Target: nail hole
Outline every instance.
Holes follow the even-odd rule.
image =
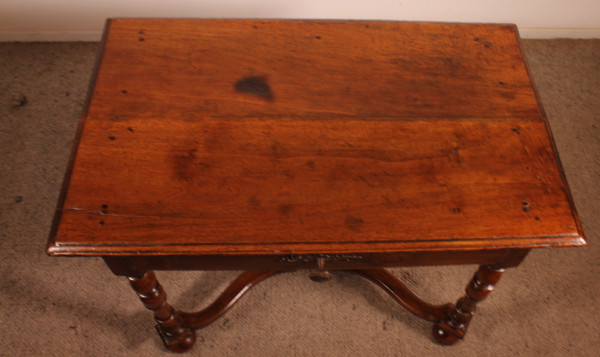
[[[530,206],[529,202],[525,201],[523,202],[522,203],[523,211],[525,212],[529,212],[531,209],[531,204]]]
[[[116,140],[117,139],[113,136],[109,136],[108,139],[112,141]]]
[[[540,218],[537,216],[536,216],[533,218],[537,221],[540,221]]]
[[[128,93],[127,90],[123,90],[121,91],[123,94],[127,94]]]
[[[99,225],[102,226],[106,223],[103,221],[99,221]]]
[[[512,128],[511,130],[518,135],[520,135],[520,132],[518,128]]]
[[[321,39],[321,36],[315,36],[316,39]]]
[[[140,43],[141,42],[145,41],[145,39],[141,37],[139,39]]]
[[[127,130],[131,132],[135,132],[134,131],[132,127],[128,127]]]

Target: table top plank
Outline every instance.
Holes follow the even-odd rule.
[[[286,245],[288,250],[297,251],[302,248],[292,246],[331,243],[362,245],[366,242],[398,242],[451,241],[509,238],[521,244],[538,245],[542,237],[563,237],[563,243],[577,244],[580,239],[547,135],[544,121],[432,120],[428,121],[356,120],[338,119],[314,120],[245,118],[232,120],[207,119],[194,121],[146,119],[88,122],[75,165],[63,211],[63,229],[56,238],[58,244],[141,245],[185,244],[198,246],[192,250],[203,251],[204,246],[226,242],[244,245]]]
[[[91,97],[49,244],[49,254],[77,255],[262,254],[471,250],[584,245],[585,241],[545,120],[523,62],[514,26],[386,22],[171,20],[112,20],[110,24]]]
[[[160,117],[186,117],[193,113],[219,117],[322,116],[334,115],[395,118],[536,117],[542,116],[520,52],[515,25],[443,24],[400,22],[327,21],[124,20],[112,20],[89,113],[89,118]]]

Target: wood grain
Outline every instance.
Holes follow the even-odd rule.
[[[274,244],[349,243],[452,240],[458,246],[462,240],[492,238],[501,245],[502,238],[520,238],[523,245],[535,244],[539,237],[562,237],[567,241],[577,240],[577,231],[542,122],[466,120],[457,121],[323,120],[250,119],[240,120],[208,120],[184,122],[145,119],[134,121],[89,121],[80,147],[63,213],[63,231],[59,231],[57,243],[133,244],[232,244],[247,245]]]
[[[451,251],[581,245],[585,243],[544,117],[521,55],[514,26],[379,22],[175,20],[114,20],[110,23],[102,58],[65,197],[49,245],[49,254],[141,254],[156,255],[187,254],[204,255],[362,252]]]
[[[541,117],[540,111],[520,52],[514,25],[443,24],[398,22],[304,21],[150,20],[113,20],[110,25],[106,47],[89,113],[90,119],[168,117],[193,118],[195,114],[220,117],[320,116],[440,118],[463,117]]]

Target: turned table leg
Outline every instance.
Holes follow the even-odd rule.
[[[476,304],[481,301],[494,289],[494,285],[499,281],[504,271],[504,267],[489,265],[481,265],[473,278],[466,288],[466,293],[464,297],[460,298],[456,304],[447,310],[445,318],[434,325],[433,330],[434,338],[440,343],[446,345],[454,344],[464,337],[468,326],[476,308]]]
[[[170,350],[176,352],[184,352],[191,348],[195,342],[195,330],[185,326],[179,312],[169,305],[166,300],[166,293],[156,279],[155,274],[151,271],[147,271],[141,277],[129,276],[128,278],[132,287],[136,292],[146,308],[153,311],[155,320],[157,324],[156,328],[166,347]]]

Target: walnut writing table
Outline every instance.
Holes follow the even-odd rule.
[[[514,25],[415,23],[394,22],[116,19],[108,21],[87,108],[81,121],[48,246],[50,256],[102,256],[114,274],[126,276],[146,307],[154,312],[158,331],[169,350],[183,352],[195,343],[195,331],[217,319],[251,286],[283,270],[312,269],[313,280],[327,280],[330,270],[353,270],[378,284],[405,308],[434,324],[434,336],[440,343],[451,344],[463,338],[477,303],[491,291],[506,267],[518,266],[531,248],[586,244],[545,118],[520,50],[518,34]],[[251,269],[240,275],[211,306],[197,313],[183,313],[170,306],[152,270],[211,270]],[[434,307],[418,298],[383,267],[477,263],[480,267],[457,303]]]

